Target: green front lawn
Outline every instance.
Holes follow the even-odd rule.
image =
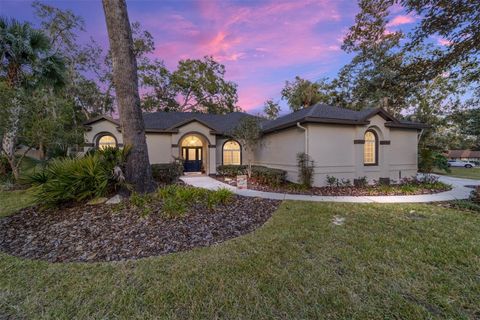
[[[28,191],[24,190],[19,190],[15,191],[4,192],[0,191],[0,217],[6,216],[22,208],[29,206],[33,204],[33,198]]]
[[[442,174],[440,175],[444,175],[461,178],[475,179],[480,180],[480,167],[468,168],[463,168],[453,167],[455,168],[450,168],[452,172],[448,173],[444,171],[438,170],[434,173]]]
[[[212,247],[131,262],[86,264],[55,264],[20,259],[0,253],[0,317],[73,319],[112,318],[131,319],[175,318],[183,319],[202,318],[256,319],[261,318],[349,318],[374,319],[395,318],[410,319],[433,318],[477,318],[480,314],[480,215],[431,205],[382,205],[285,202],[264,226],[253,233]],[[343,225],[332,225],[333,217],[346,218]]]

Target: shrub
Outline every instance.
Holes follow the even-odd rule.
[[[351,186],[351,180],[349,179],[341,179],[341,183],[340,181],[341,186],[342,186],[346,187]]]
[[[34,187],[34,196],[38,202],[47,205],[51,205],[69,201],[80,201],[92,198],[104,196],[110,191],[120,186],[124,186],[122,169],[130,148],[126,148],[123,150],[101,150],[84,156],[84,157],[56,159],[49,162],[43,169],[30,175],[27,179]]]
[[[217,167],[217,173],[222,176],[233,177],[234,177],[238,175],[245,175],[247,170],[247,166],[245,165],[221,165]]]
[[[418,167],[420,172],[427,173],[431,173],[435,167],[446,172],[450,172],[448,165],[448,159],[443,155],[437,152],[430,149],[425,148],[419,151],[419,160]]]
[[[285,183],[286,179],[286,171],[279,169],[270,168],[261,166],[252,166],[252,177],[256,179],[259,183],[264,184],[271,186],[277,186],[283,183]]]
[[[480,186],[476,186],[474,190],[471,193],[470,200],[475,203],[479,205],[480,205]]]
[[[274,186],[280,185],[286,181],[286,171],[279,169],[270,168],[262,166],[252,166],[252,177],[256,179],[259,183]],[[242,175],[247,174],[247,165],[222,165],[217,167],[217,173],[222,176],[234,177],[238,175]]]
[[[331,187],[336,186],[340,185],[339,184],[339,179],[333,176],[331,176],[327,175],[326,178],[327,185]]]
[[[175,163],[171,163],[155,164],[151,165],[152,171],[152,175],[155,180],[159,182],[168,184],[177,182],[179,178],[183,173],[183,167],[182,163],[178,162],[173,162]]]
[[[357,187],[366,187],[368,184],[368,180],[366,176],[365,176],[354,179],[354,186]]]
[[[305,153],[298,153],[297,155],[298,173],[298,178],[300,183],[305,186],[310,188],[312,185],[313,181],[314,165],[314,161],[310,159],[309,155]]]

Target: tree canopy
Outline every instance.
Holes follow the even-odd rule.
[[[237,85],[224,79],[225,73],[225,67],[217,62],[211,57],[206,56],[202,59],[188,59],[179,61],[176,71],[171,72],[167,69],[162,61],[156,60],[152,63],[144,65],[141,69],[140,77],[142,85],[148,91],[143,95],[142,102],[143,108],[150,111],[153,110],[191,112],[197,112],[223,114],[235,111],[239,109],[236,104],[238,100],[237,93]]]

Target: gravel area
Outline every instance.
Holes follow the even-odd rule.
[[[25,258],[45,260],[51,262],[83,262],[116,261],[162,255],[198,247],[209,246],[251,232],[266,222],[279,205],[280,201],[239,196],[235,196],[227,205],[219,205],[211,210],[198,204],[190,208],[186,216],[168,219],[161,214],[161,200],[150,205],[151,213],[143,217],[141,211],[127,202],[120,206],[98,205],[93,206],[84,204],[44,210],[34,207],[24,209],[13,215],[0,219],[0,250],[12,255]]]

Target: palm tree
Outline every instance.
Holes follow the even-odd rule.
[[[19,163],[15,158],[15,151],[20,124],[20,118],[22,110],[21,96],[24,90],[32,87],[47,83],[54,86],[63,85],[63,78],[64,64],[62,59],[57,55],[50,52],[51,47],[49,38],[42,32],[33,28],[27,23],[21,23],[15,20],[9,20],[0,17],[0,74],[5,80],[8,86],[14,93],[12,101],[9,101],[9,109],[4,106],[3,110],[8,110],[4,116],[9,120],[2,139],[2,150],[5,154],[8,160],[15,178],[17,180],[19,176]]]
[[[103,0],[103,4],[110,44],[113,67],[113,81],[116,93],[118,104],[123,138],[125,145],[130,145],[132,149],[127,159],[126,172],[126,180],[134,187],[136,191],[143,193],[153,190],[153,183],[147,148],[143,118],[140,106],[140,99],[138,89],[138,81],[136,60],[133,48],[133,42],[131,29],[125,0]]]

